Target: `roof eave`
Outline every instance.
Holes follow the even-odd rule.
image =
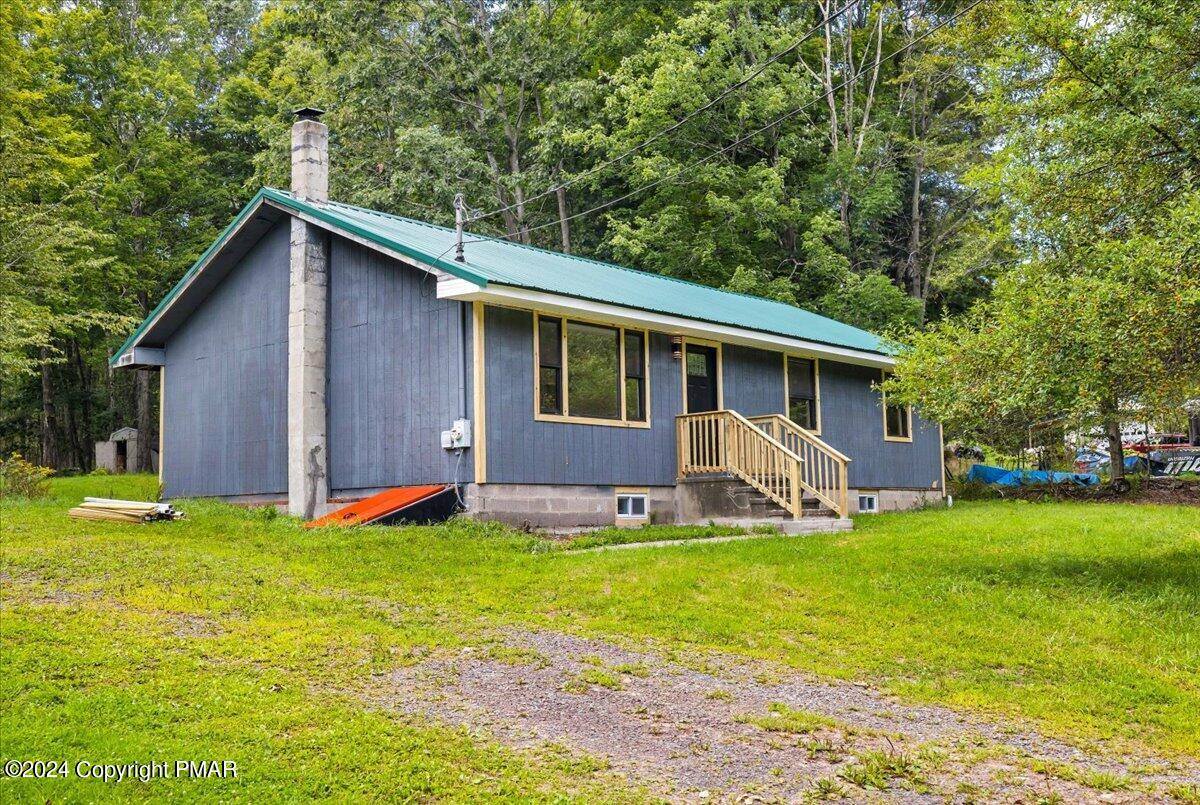
[[[437,296],[441,298],[463,301],[481,301],[504,306],[571,315],[592,317],[617,324],[642,327],[658,331],[778,351],[795,352],[815,357],[871,367],[890,368],[895,365],[895,357],[885,354],[710,321],[695,319],[565,295],[494,283],[483,289],[458,279],[444,278],[438,281]]]
[[[138,346],[143,337],[175,302],[195,278],[209,263],[241,228],[243,224],[253,218],[253,214],[263,203],[265,196],[265,188],[257,193],[239,212],[234,219],[192,265],[180,279],[115,352],[108,363],[113,368],[129,368],[143,365],[135,362],[137,356],[132,350]]]

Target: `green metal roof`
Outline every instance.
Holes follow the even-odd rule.
[[[456,237],[453,229],[336,202],[313,203],[297,199],[286,192],[264,187],[122,347],[117,356],[134,344],[147,326],[244,217],[264,199],[322,221],[485,288],[492,283],[731,326],[834,346],[887,355],[883,341],[873,334],[794,306],[660,275],[475,234],[465,235],[465,264],[452,260]]]

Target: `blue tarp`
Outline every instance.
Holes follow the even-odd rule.
[[[977,464],[970,469],[967,477],[969,481],[1008,486],[1015,486],[1054,483],[1072,483],[1083,486],[1099,484],[1099,476],[1089,473],[1073,473],[1030,470],[1011,470],[987,465]]]

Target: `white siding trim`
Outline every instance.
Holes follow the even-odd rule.
[[[437,297],[471,301],[483,301],[494,304],[566,315],[585,315],[621,325],[648,328],[667,333],[773,350],[799,351],[809,355],[853,364],[885,368],[894,366],[895,360],[887,356],[848,348],[832,346],[785,336],[759,332],[735,326],[704,322],[672,315],[623,307],[615,305],[491,283],[485,288],[461,279],[438,281]]]

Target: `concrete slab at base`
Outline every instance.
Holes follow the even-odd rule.
[[[823,517],[805,517],[798,520],[777,518],[764,519],[714,518],[704,523],[711,522],[716,525],[738,527],[749,529],[765,525],[777,529],[784,534],[790,535],[810,533],[818,533],[853,530],[853,521],[849,518]]]

